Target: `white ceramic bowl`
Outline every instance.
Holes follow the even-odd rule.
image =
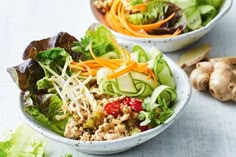
[[[221,7],[218,14],[205,26],[194,31],[182,34],[174,37],[162,38],[140,38],[128,36],[114,31],[110,29],[113,34],[117,37],[117,40],[122,41],[131,42],[131,43],[135,42],[139,44],[140,45],[148,45],[155,46],[160,50],[163,52],[173,52],[184,48],[190,45],[198,40],[208,33],[217,22],[229,11],[232,5],[232,0],[224,0],[224,2]],[[94,0],[90,0],[92,11],[97,21],[104,24],[104,22],[102,16],[98,14],[98,13],[92,4]]]
[[[26,123],[35,130],[41,134],[53,140],[69,145],[82,152],[94,154],[110,154],[124,151],[143,143],[159,134],[172,124],[189,101],[191,94],[191,88],[189,80],[187,76],[183,70],[174,62],[166,56],[164,54],[164,57],[172,70],[174,79],[176,83],[177,87],[176,89],[177,93],[177,99],[176,103],[173,107],[174,113],[165,123],[154,128],[140,133],[135,135],[119,139],[108,141],[90,141],[92,142],[68,139],[57,134],[45,128],[38,123],[29,115],[25,112],[23,108],[22,97],[20,97],[20,108],[21,114]],[[128,44],[130,45],[119,43],[129,49],[132,45]],[[143,47],[146,48],[148,47]]]

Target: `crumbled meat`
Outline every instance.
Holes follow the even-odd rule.
[[[71,121],[70,119],[70,123],[69,121],[65,128],[64,136],[70,138],[74,139],[78,139],[81,135],[83,131],[83,127],[79,127],[77,122],[72,119]]]
[[[94,3],[94,5],[100,12],[104,14],[109,11],[112,5],[113,1],[114,0],[96,0]],[[130,3],[130,0],[121,0],[124,6],[125,10],[129,12],[130,11],[132,11],[132,7]],[[149,0],[143,0],[144,3],[148,1]]]
[[[85,141],[90,141],[91,136],[92,135],[88,133],[90,132],[85,132],[80,138],[80,140]]]
[[[98,9],[103,13],[106,13],[109,9],[110,11],[110,8],[112,4],[113,0],[97,0],[94,2],[94,6]]]
[[[96,114],[95,111],[89,116],[88,117],[87,112],[83,112],[80,114],[82,114],[84,118],[83,119],[74,112],[73,111],[73,115],[71,119],[66,126],[64,134],[64,136],[69,138],[82,140],[85,141],[100,141],[117,139],[123,137],[130,136],[130,131],[135,128],[136,128],[139,122],[137,119],[138,112],[133,111],[131,107],[123,104],[122,105],[121,103],[120,108],[121,113],[116,117],[109,115],[105,112],[104,111],[102,105],[98,113],[98,110]],[[103,100],[100,99],[98,104],[103,105],[103,107],[106,103],[114,101],[123,99],[124,97],[122,96],[120,97],[114,97],[106,99],[107,98],[101,99]],[[88,127],[89,123],[94,124],[93,127]],[[104,113],[99,113],[102,112]],[[96,122],[98,121],[99,123]]]

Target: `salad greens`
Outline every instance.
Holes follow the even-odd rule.
[[[165,1],[155,0],[151,0],[146,3],[146,10],[142,12],[135,13],[129,14],[126,17],[127,21],[133,24],[138,25],[143,25],[155,23],[156,21],[160,21],[168,17],[174,12],[175,14],[173,18],[162,26],[163,27],[153,29],[148,31],[149,34],[163,34],[174,33],[177,29],[181,29],[182,30],[185,28],[186,24],[186,19],[184,15],[183,16],[183,11],[178,7],[172,3],[167,2]],[[140,1],[140,3],[144,3],[142,2]]]
[[[72,48],[73,51],[84,54],[83,55],[83,58],[80,60],[86,60],[93,59],[89,51],[88,47],[90,43],[92,44],[92,48],[96,56],[103,56],[103,58],[120,58],[119,50],[117,49],[112,40],[116,40],[115,39],[112,33],[108,30],[107,30],[105,26],[103,26],[97,27],[96,25],[92,25],[87,31],[84,38],[81,38],[80,42],[75,42]]]
[[[164,38],[176,36],[186,32],[189,32],[198,29],[207,25],[218,13],[224,1],[225,0],[121,0],[104,1],[102,0],[95,0],[93,4],[96,10],[95,15],[98,19],[108,27],[115,31],[129,36],[141,38]]]
[[[32,41],[26,48],[23,54],[23,58],[24,60],[31,59],[35,60],[37,55],[40,51],[44,51],[49,49],[58,47],[63,48],[66,52],[70,54],[75,61],[79,60],[82,58],[83,54],[75,52],[71,49],[72,46],[74,42],[79,41],[74,37],[65,32],[61,32],[57,34],[59,35],[52,36],[52,37],[40,40]]]
[[[40,66],[38,61],[37,60],[37,55],[41,52],[49,49],[58,47],[62,48],[68,53],[69,53],[73,60],[79,60],[82,58],[83,54],[72,51],[71,48],[72,44],[78,40],[74,37],[64,32],[62,32],[57,35],[49,38],[40,40],[38,41],[33,41],[28,45],[23,54],[23,58],[25,61],[21,64],[17,66],[10,68],[6,69],[10,74],[12,76],[13,80],[18,86],[21,90],[22,91],[29,91],[33,93],[47,93],[47,91],[38,89],[36,85],[38,80],[43,79],[41,78],[46,77],[44,69]]]
[[[45,74],[44,78],[43,78],[37,82],[37,86],[38,90],[44,89],[48,89],[52,87],[49,80],[48,80],[53,74],[56,75],[60,75],[62,72],[63,67],[64,69],[65,62],[69,62],[71,60],[71,56],[62,48],[52,48],[52,49],[41,51],[36,57],[37,62],[38,62],[43,69]],[[65,69],[67,74],[69,75],[70,74],[68,70],[69,69]]]
[[[46,127],[52,130],[61,135],[63,135],[64,134],[65,126],[67,122],[69,117],[63,119],[59,121],[55,118],[58,116],[63,115],[62,104],[62,100],[55,94],[44,94],[40,95],[34,95],[30,97],[29,96],[25,98],[27,102],[34,102],[34,104],[26,104],[29,106],[25,108],[25,111],[31,115],[36,120],[41,124]]]
[[[73,51],[64,51],[67,49],[72,49],[67,46],[73,44],[71,43],[78,40],[66,33],[58,33],[60,35],[38,41],[33,41],[26,49],[23,56],[26,60],[21,64],[12,68],[8,68],[7,70],[11,75],[13,79],[22,91],[29,94],[25,94],[24,102],[27,102],[27,107],[25,109],[31,116],[41,124],[46,127],[52,130],[61,135],[63,135],[68,118],[58,121],[55,116],[59,116],[63,114],[62,107],[62,101],[56,93],[56,90],[48,79],[53,75],[60,75],[64,72],[66,75],[70,75],[70,70],[69,72],[68,67],[64,67],[65,62],[69,62],[72,58],[76,59],[80,58],[81,54]],[[54,47],[58,45],[62,47]],[[51,49],[47,49],[48,46]]]
[[[187,19],[187,28],[191,30],[195,30],[199,28],[208,24],[217,14],[220,8],[224,1],[225,0],[168,0],[173,3],[174,3],[184,10],[184,14],[186,15]]]
[[[8,135],[6,135],[11,137],[6,137],[6,138],[4,141],[0,142],[0,156],[3,157],[45,157],[45,155],[46,139],[40,136],[25,124],[23,124],[19,126],[14,133]]]
[[[46,149],[47,147],[48,141],[49,140],[44,137],[38,134],[32,129],[25,124],[22,124],[18,126],[14,132],[12,131],[7,132],[4,136],[4,138],[0,143],[0,156],[3,157],[50,157],[50,156]],[[70,154],[66,154],[62,156],[60,157],[74,157]]]
[[[163,19],[163,17],[167,15],[168,6],[170,6],[169,8],[174,11],[179,13],[179,16],[174,17],[177,18],[183,14],[186,16],[187,20],[187,29],[184,31],[189,31],[198,29],[199,28],[208,24],[217,14],[220,8],[224,1],[225,0],[166,0],[180,7],[183,11],[179,10],[175,7],[165,2],[157,0],[149,0],[147,3],[147,11],[128,15],[127,18],[128,21],[134,24],[149,24],[155,22],[158,18],[159,20]],[[135,5],[140,4],[145,2],[141,0],[139,1],[135,0],[137,1],[129,1],[130,5]],[[183,17],[180,23],[183,27],[184,21]]]
[[[146,6],[147,6],[147,8],[145,12],[137,12],[139,13],[131,14],[127,15],[127,19],[130,23],[138,25],[149,24],[153,23],[159,20],[162,20],[167,12],[168,8],[168,6],[166,2],[157,0],[153,0],[153,1],[148,2]]]
[[[165,85],[160,85],[155,89],[150,97],[145,98],[142,104],[142,105],[145,110],[146,111],[141,111],[138,116],[138,117],[142,122],[139,124],[142,126],[146,126],[150,124],[153,128],[154,127],[163,123],[171,116],[173,112],[170,108],[170,104],[171,106],[175,101],[177,96],[174,90],[171,88]]]
[[[216,8],[217,9],[219,9],[224,1],[225,0],[197,0],[197,2],[201,5],[203,5],[207,4],[212,6]]]
[[[21,64],[17,66],[10,68],[7,69],[7,70],[12,77],[14,81],[22,91],[30,91],[33,93],[39,92],[38,91],[37,87],[36,89],[36,84],[38,80],[42,79],[44,76],[44,71],[36,61],[32,59],[28,59]]]
[[[26,111],[38,121],[45,126],[50,129],[61,135],[63,135],[68,118],[58,121],[55,116],[59,116],[64,114],[64,113],[62,109],[62,101],[58,96],[56,93],[56,90],[49,79],[53,76],[58,76],[62,74],[64,70],[65,75],[70,75],[70,73],[67,67],[64,67],[65,63],[70,61],[71,60],[71,56],[62,48],[52,48],[52,49],[41,51],[37,54],[36,59],[36,60],[44,71],[44,75],[45,75],[43,78],[38,80],[36,84],[37,86],[37,90],[42,90],[46,91],[45,93],[35,94],[31,95],[30,93],[25,99],[32,99],[32,101],[26,101],[29,102],[34,102],[34,104],[28,104],[29,107],[25,109]],[[50,94],[47,93],[50,92]]]
[[[97,100],[90,91],[90,87],[96,83],[95,89],[107,97],[120,96],[118,97],[127,96],[127,102],[140,104],[141,107],[133,106],[138,112],[142,110],[139,116],[139,122],[149,124],[153,127],[162,123],[173,113],[171,107],[177,98],[175,90],[176,86],[172,76],[171,70],[161,52],[154,47],[149,50],[145,50],[139,46],[134,46],[131,54],[117,44],[113,35],[102,25],[90,27],[85,36],[80,42],[72,36],[66,33],[61,33],[57,36],[37,41],[32,41],[23,54],[24,63],[14,67],[7,69],[13,79],[22,91],[22,95],[21,99],[24,104],[24,110],[38,122],[43,126],[65,137],[66,125],[72,121],[75,116],[87,119],[91,119],[91,116],[82,117],[83,115],[77,110],[65,110],[65,107],[73,107],[80,104],[78,97],[87,98],[82,100],[84,104],[90,105],[86,110],[91,115],[98,113],[98,119],[104,115],[103,107],[97,111],[102,106],[97,106]],[[89,72],[91,69],[97,72],[95,74],[83,75]],[[113,110],[112,106],[106,108]],[[89,80],[94,84],[88,84]],[[117,69],[112,69],[115,65]],[[95,122],[103,121],[100,119]],[[143,108],[141,105],[143,99]],[[156,112],[158,109],[158,116]],[[77,67],[80,71],[76,70]]]

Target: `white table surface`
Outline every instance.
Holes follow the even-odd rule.
[[[60,31],[65,31],[75,36],[79,39],[83,36],[90,24],[96,21],[91,13],[88,0],[70,0],[66,1],[54,0],[0,0],[0,131],[1,135],[5,130],[18,126],[22,121],[18,108],[18,96],[20,91],[13,82],[6,70],[6,68],[22,62],[22,53],[31,40],[39,39],[55,35]],[[206,92],[200,92],[193,89],[191,100],[178,119],[165,131],[153,139],[135,148],[125,152],[113,155],[115,157],[125,156],[130,157],[151,157],[153,156],[162,157],[236,157],[236,103],[232,102],[222,103],[213,98]],[[205,37],[194,45],[209,42],[212,46],[211,57],[230,56],[236,55],[236,21],[235,17],[236,13],[236,4],[234,3],[231,9],[228,13]],[[51,157],[62,155],[64,152],[74,154],[75,157],[80,156],[94,156],[78,152],[66,146],[51,141],[48,147],[51,152]],[[166,54],[175,60],[179,57],[182,51],[176,53]]]

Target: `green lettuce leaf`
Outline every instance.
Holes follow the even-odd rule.
[[[169,1],[175,4],[180,7],[180,8],[184,10],[185,9],[193,6],[197,6],[198,4],[197,0],[171,0]]]
[[[50,65],[54,66],[56,64],[62,66],[64,66],[64,64],[66,60],[66,58],[70,55],[62,48],[56,47],[58,48],[54,48],[39,52],[36,57],[36,60],[45,65]]]
[[[87,31],[84,38],[81,38],[80,42],[75,42],[73,47],[72,48],[73,51],[83,53],[83,57],[82,60],[87,60],[92,59],[92,57],[89,51],[88,47],[90,43],[92,44],[92,48],[94,53],[97,57],[101,57],[101,56],[105,55],[110,52],[113,54],[115,53],[117,55],[112,55],[112,58],[119,58],[120,54],[119,55],[119,51],[113,43],[112,40],[115,40],[114,36],[112,34],[105,26],[101,25],[92,25]]]
[[[43,137],[40,136],[25,124],[23,124],[19,126],[14,133],[8,135],[7,139],[1,142],[0,143],[0,156],[3,157],[45,157],[45,153],[46,141]]]
[[[203,26],[207,24],[216,16],[217,12],[217,11],[213,6],[209,5],[200,5],[198,8],[201,14],[201,15],[203,22]]]
[[[82,54],[77,52],[72,51],[71,48],[73,44],[73,43],[78,41],[75,37],[65,32],[61,32],[56,35],[45,39],[44,39],[33,41],[27,46],[23,54],[23,59],[25,60],[30,58],[35,60],[38,53],[49,49],[58,47],[62,48],[71,55],[74,60],[79,60],[82,56]]]
[[[169,7],[167,2],[165,2],[157,0],[154,0],[147,2],[147,10],[143,12],[140,12],[135,14],[131,14],[127,16],[127,19],[130,23],[138,25],[149,24],[153,23],[162,19],[164,19],[166,12]]]
[[[48,71],[48,69],[52,70],[54,72],[59,75],[61,74],[61,68],[62,70],[66,61],[66,60],[70,58],[70,55],[62,48],[53,48],[43,51],[41,51],[36,55],[34,59],[28,59],[21,64],[17,66],[10,68],[7,69],[8,73],[9,72],[13,79],[22,91],[27,91],[27,90],[33,93],[37,93],[37,91],[48,88],[53,87],[47,79],[53,75],[53,74]]]
[[[71,48],[74,42],[78,41],[76,38],[64,32],[60,32],[58,35],[48,38],[31,42],[26,48],[23,55],[23,59],[26,60],[21,64],[7,69],[8,72],[11,76],[13,80],[21,90],[22,91],[29,91],[32,93],[47,93],[47,91],[41,89],[44,89],[48,87],[50,87],[50,83],[44,78],[45,76],[45,69],[44,69],[40,66],[36,60],[37,56],[40,52],[47,51],[51,51],[48,49],[52,49],[56,47],[59,47],[63,49],[70,54],[71,57],[75,60],[80,60],[83,54],[81,53],[75,52],[71,50]],[[45,59],[47,53],[38,55],[40,60],[41,60]],[[52,57],[53,59],[53,55],[48,55],[48,57]],[[57,57],[53,60],[56,62]],[[63,54],[62,57],[63,59]],[[38,82],[37,84],[35,83]]]
[[[186,26],[186,18],[181,8],[174,4],[166,1],[155,0],[151,0],[146,3],[147,4],[147,8],[146,11],[130,14],[126,16],[126,17],[128,21],[129,22],[136,25],[142,25],[154,23],[162,20],[168,17],[174,12],[175,12],[175,14],[173,18],[159,28],[156,28],[148,32],[148,34],[157,34],[159,35],[164,34],[168,34],[173,33],[178,29],[184,30]]]
[[[223,3],[225,1],[223,0],[197,0],[198,4],[201,5],[206,5],[204,4],[210,5],[216,8],[217,9],[219,9]]]
[[[42,95],[35,95],[31,96],[32,102],[34,103],[33,105],[25,106],[25,111],[31,115],[35,120],[45,127],[61,135],[63,135],[65,130],[65,127],[68,121],[69,117],[59,121],[59,120],[56,119],[56,116],[60,116],[64,115],[64,113],[62,109],[62,100],[55,94],[44,94]]]
[[[133,6],[139,4],[143,3],[143,0],[129,0],[129,4]]]
[[[43,51],[39,52],[36,57],[36,59],[40,65],[44,70],[45,76],[37,82],[37,86],[39,90],[43,89],[47,89],[52,87],[51,83],[48,80],[50,77],[56,74],[57,75],[61,75],[63,67],[65,66],[66,62],[66,61],[71,59],[71,57],[63,48],[59,48],[59,47],[57,48],[53,48]],[[69,68],[67,68],[67,74],[70,74]]]

